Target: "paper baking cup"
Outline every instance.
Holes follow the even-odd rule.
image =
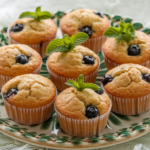
[[[112,105],[113,104],[111,104],[107,112],[104,114],[92,119],[82,120],[78,119],[74,119],[66,117],[63,115],[55,108],[57,116],[60,126],[63,130],[65,132],[69,135],[77,137],[88,137],[92,136],[97,135],[105,128],[108,120]]]
[[[4,84],[11,79],[15,77],[7,76],[0,75],[0,90]],[[40,64],[39,68],[32,72],[34,74],[39,74],[42,66],[42,60],[41,62],[41,66]]]
[[[55,36],[54,38],[49,40],[50,41],[40,43],[38,44],[29,44],[31,45],[25,44],[27,45],[35,50],[39,53],[42,58],[42,59],[48,56],[45,55],[46,51],[46,49],[48,45],[51,41],[55,39]],[[8,27],[7,34],[9,38],[10,43],[13,44],[23,44],[25,43],[20,43],[12,39],[9,34],[9,29]]]
[[[111,99],[112,101],[112,111],[118,114],[125,115],[135,115],[143,113],[148,110],[150,109],[150,94],[142,97],[136,98],[121,98],[113,96],[107,93]]]
[[[104,36],[100,36],[96,38],[91,38],[86,41],[86,42],[81,44],[81,45],[86,47],[95,52],[96,53],[100,52],[102,48],[102,46],[106,40],[108,38]],[[62,31],[63,36],[64,34],[64,32]]]
[[[103,54],[103,55],[107,69],[108,70],[110,70],[120,65],[121,65],[123,64],[118,64],[114,62],[113,62],[109,59]],[[145,62],[140,64],[141,65],[145,67],[150,68],[150,60],[149,60]]]
[[[46,62],[47,69],[49,74],[52,81],[55,85],[59,91],[63,91],[65,89],[69,87],[64,83],[66,82],[70,79],[77,81],[77,78],[70,78],[57,75],[52,72],[49,68]],[[100,60],[99,59],[99,64],[96,70],[92,73],[86,76],[84,76],[84,82],[89,83],[95,83],[97,75],[97,73],[99,69],[100,64]]]
[[[3,93],[2,96],[6,110],[8,117],[12,119],[14,121],[20,124],[29,125],[39,124],[45,121],[51,117],[53,110],[54,106],[54,102],[56,98],[57,94],[56,92],[56,95],[53,101],[50,103],[44,106],[37,108],[22,108],[9,104],[3,97]]]

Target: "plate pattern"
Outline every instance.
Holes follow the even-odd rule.
[[[116,114],[111,112],[106,128],[102,131],[100,135],[95,136],[87,138],[81,138],[68,136],[65,132],[61,130],[56,116],[55,109],[51,118],[43,123],[39,125],[29,126],[20,125],[14,122],[10,119],[8,117],[5,110],[3,100],[2,102],[2,97],[0,94],[0,131],[5,133],[10,136],[29,143],[45,147],[58,148],[88,148],[108,146],[118,143],[133,139],[142,135],[150,131],[150,124],[149,111],[146,112],[140,115],[132,116],[124,116]],[[150,34],[150,28],[144,28],[143,24],[139,22],[135,22],[130,18],[124,18],[119,15],[112,16],[104,14],[110,19],[111,25],[117,27],[120,21],[123,20],[127,23],[132,23],[134,28],[134,29],[142,31],[147,34]],[[97,75],[96,84],[100,85],[102,77],[104,76],[107,71],[103,57],[101,51],[98,55],[101,61],[100,67]],[[9,45],[7,34],[6,36],[7,28],[8,27],[4,27],[1,31],[0,36],[0,46]],[[67,13],[65,12],[59,11],[54,13],[52,17],[56,23],[59,28],[59,22],[62,17]],[[43,63],[40,74],[45,77],[50,78],[46,68],[46,62],[47,58],[43,59]]]

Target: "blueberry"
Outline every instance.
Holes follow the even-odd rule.
[[[17,94],[18,90],[13,88],[11,89],[6,93],[3,94],[4,99],[8,99],[10,96],[15,95]]]
[[[16,63],[19,63],[24,64],[28,63],[28,59],[27,56],[23,55],[24,54],[20,54],[16,56]]]
[[[82,32],[84,32],[88,34],[90,38],[92,34],[92,28],[90,26],[86,26],[82,28],[81,31]]]
[[[103,14],[99,12],[95,12],[93,13],[101,17],[102,18],[103,18]]]
[[[91,56],[90,56],[87,55],[83,57],[83,60],[84,64],[91,65],[93,65],[95,62],[94,58]]]
[[[149,83],[150,83],[150,75],[148,74],[142,74],[142,79]]]
[[[133,56],[139,55],[140,53],[140,48],[136,45],[130,45],[130,47],[128,49],[128,55]]]
[[[23,30],[23,24],[18,23],[16,24],[12,27],[10,31],[17,32],[19,32]]]
[[[105,86],[107,83],[112,81],[114,79],[109,75],[105,75],[103,79],[102,80],[102,84]]]
[[[99,112],[97,108],[93,106],[87,106],[86,109],[86,117],[89,118],[94,118],[98,116],[99,114]]]
[[[100,95],[104,93],[102,92],[104,92],[102,88],[98,89],[100,90],[95,91],[96,93]]]

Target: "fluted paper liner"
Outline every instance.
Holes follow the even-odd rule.
[[[7,76],[0,75],[0,90],[4,84],[11,79],[15,77]],[[31,73],[35,74],[39,74],[42,66],[42,61],[40,65],[39,67],[40,68],[38,68],[33,72]]]
[[[109,108],[107,112],[104,114],[92,119],[82,120],[78,119],[74,119],[66,117],[59,112],[56,108],[55,106],[55,108],[57,116],[60,126],[64,132],[65,131],[68,135],[80,137],[88,137],[92,136],[97,135],[105,128],[108,120],[112,105],[112,103],[111,103]]]
[[[135,115],[143,113],[148,110],[149,110],[150,106],[150,94],[142,97],[136,98],[121,98],[113,96],[107,93],[112,101],[112,111],[118,114],[125,115]]]
[[[59,91],[63,91],[65,89],[69,87],[64,83],[66,82],[70,79],[77,81],[78,78],[70,78],[57,75],[52,72],[49,68],[46,62],[47,69],[49,74],[52,81],[55,85]],[[89,83],[95,83],[97,75],[97,73],[99,69],[100,64],[100,60],[99,59],[99,64],[96,70],[92,73],[88,75],[84,76],[84,82]]]
[[[4,103],[5,107],[8,117],[12,119],[14,121],[20,124],[26,125],[30,125],[39,124],[45,121],[51,117],[53,110],[54,106],[54,102],[56,98],[57,94],[57,93],[56,91],[56,95],[53,101],[50,103],[44,106],[37,108],[22,108],[12,105],[3,98],[3,93],[2,96]]]
[[[35,50],[41,55],[42,59],[48,56],[45,55],[46,51],[46,49],[48,45],[51,41],[55,39],[55,37],[46,42],[44,42],[37,44],[24,44],[27,45]],[[10,37],[9,33],[9,29],[8,27],[7,34],[9,38],[10,43],[13,44],[23,44],[25,43],[21,43],[14,40]]]

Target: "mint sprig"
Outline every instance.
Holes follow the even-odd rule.
[[[21,18],[32,18],[38,21],[42,21],[40,20],[51,18],[51,14],[47,11],[42,11],[41,13],[41,6],[40,6],[36,8],[35,12],[24,12],[18,17]]]
[[[92,90],[96,91],[100,89],[100,87],[95,84],[91,83],[84,83],[84,77],[82,73],[78,78],[78,81],[76,81],[69,79],[65,84],[69,86],[73,87],[79,91],[81,91],[86,88],[92,89]]]
[[[56,39],[49,43],[49,45],[47,47],[46,51],[46,55],[50,55],[51,53],[58,52],[68,52],[72,50],[73,50],[73,48],[80,44],[85,42],[89,37],[87,33],[82,32],[78,32],[80,33],[75,34],[70,37],[66,34],[63,36],[63,39]]]
[[[119,25],[119,27],[112,27],[112,26],[109,28],[104,32],[104,36],[110,37],[110,38],[114,37],[116,38],[118,43],[122,41],[124,41],[128,43],[135,38],[135,31],[133,27],[130,23],[126,23],[123,21],[121,21]]]

